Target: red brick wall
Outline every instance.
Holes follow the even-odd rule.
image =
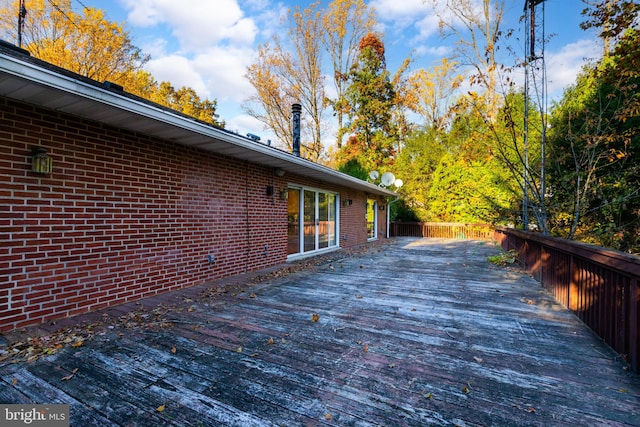
[[[289,175],[279,178],[268,168],[124,131],[0,98],[0,332],[99,309],[227,276],[280,264],[286,261],[287,203],[279,198],[278,190],[290,182],[340,192],[342,198],[352,198],[353,206],[341,207],[342,247],[366,243],[366,225],[364,217],[364,194]],[[29,157],[32,146],[45,146],[53,160],[53,174],[40,177],[32,172]],[[268,184],[275,188],[274,196],[266,196]],[[380,215],[380,228],[385,229],[384,218]],[[209,254],[215,257],[213,264],[207,261]]]

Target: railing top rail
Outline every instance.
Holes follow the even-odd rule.
[[[640,277],[640,256],[633,255],[626,253],[580,242],[563,239],[551,236],[543,235],[538,233],[501,227],[497,227],[496,232],[512,235],[525,239],[530,240],[566,253],[583,258],[588,259],[592,261],[632,276]]]
[[[400,221],[394,221],[393,224],[408,225],[423,225],[446,226],[477,226],[481,227],[494,228],[491,224],[481,223],[468,223],[446,222],[422,222]]]

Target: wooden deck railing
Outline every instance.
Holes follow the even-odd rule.
[[[405,236],[412,237],[446,238],[457,239],[483,239],[488,240],[493,238],[494,232],[494,227],[487,224],[444,223],[434,222],[394,222],[390,224],[390,236],[395,237]]]
[[[498,228],[495,233],[495,238],[505,251],[516,250],[519,260],[530,274],[555,296],[558,301],[571,310],[629,363],[636,372],[640,372],[640,257],[598,247],[523,231]]]

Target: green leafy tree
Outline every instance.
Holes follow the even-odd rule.
[[[404,184],[401,190],[404,197],[403,207],[411,211],[412,215],[404,214],[405,217],[414,217],[422,221],[434,220],[431,214],[430,203],[430,190],[432,185],[434,173],[441,163],[442,158],[447,154],[446,139],[446,133],[432,129],[415,131],[406,141],[394,165],[394,173],[402,177]]]
[[[432,181],[429,188],[427,203],[428,208],[427,215],[430,220],[447,221],[506,223],[512,221],[517,208],[520,191],[517,178],[509,168],[505,167],[504,158],[500,153],[500,145],[502,140],[506,139],[504,130],[496,127],[496,122],[487,122],[482,115],[472,108],[463,109],[459,107],[456,117],[443,142],[445,151],[432,174]]]
[[[554,232],[568,237],[634,253],[640,253],[640,91],[640,31],[628,28],[620,37],[612,52],[596,65],[585,69],[574,86],[566,91],[563,98],[554,111],[550,141],[553,165],[550,176],[552,188],[559,202],[554,211]]]

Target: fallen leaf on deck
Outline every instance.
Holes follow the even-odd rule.
[[[462,392],[466,393],[464,394],[469,394],[470,392],[469,388],[465,386],[465,387],[462,388]]]
[[[171,352],[172,354],[176,354],[177,352],[177,350],[175,346],[171,348]]]
[[[368,352],[369,348],[369,345],[368,344],[364,344],[363,348],[363,352]]]
[[[77,372],[79,368],[75,368],[70,375],[66,376],[60,379],[63,381],[66,381],[72,379],[75,375]]]
[[[332,415],[330,413],[326,413],[325,416],[325,420],[332,420]]]
[[[318,322],[320,317],[319,316],[317,313],[313,313],[311,319],[314,322]]]
[[[72,346],[74,348],[78,348],[82,346],[83,345],[83,341],[79,341],[75,342]]]
[[[258,296],[254,293],[251,293],[250,296],[250,298],[255,298]]]
[[[424,398],[428,399],[432,399],[433,398],[433,394],[431,393],[427,393],[429,394],[425,394],[424,397]]]
[[[476,361],[478,363],[482,363],[483,361],[483,359],[475,356],[473,357],[474,361]]]
[[[526,412],[533,413],[537,412],[536,411],[535,408],[531,407],[530,406],[527,410],[526,408]]]
[[[165,406],[164,404],[159,406],[156,409],[157,412],[163,412],[165,410]]]
[[[17,378],[13,378],[11,382],[11,385],[16,385],[18,381]]]
[[[242,347],[238,347],[236,350],[237,353],[242,353],[243,349]]]
[[[274,339],[273,338],[269,338],[268,343],[267,341],[268,345],[274,345],[275,343]]]

